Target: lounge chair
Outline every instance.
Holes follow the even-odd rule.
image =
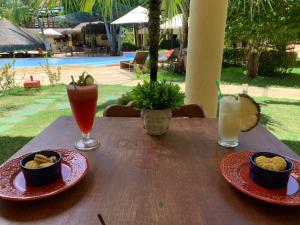
[[[172,50],[169,50],[166,52],[165,53],[163,56],[159,57],[159,61],[161,62],[168,61],[173,59],[177,59],[177,55],[175,49],[170,49]]]
[[[177,51],[174,49],[170,50],[168,50],[163,56],[159,58],[159,64],[160,62],[163,69],[165,63],[168,64],[172,63],[173,62],[177,62],[178,60]]]
[[[131,68],[133,68],[135,64],[140,65],[144,65],[147,58],[149,54],[149,52],[147,51],[136,51],[136,53],[135,58],[131,61],[121,61],[120,64],[120,68],[123,69],[127,69],[131,70]]]

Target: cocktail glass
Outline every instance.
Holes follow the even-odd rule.
[[[74,116],[78,126],[82,133],[82,139],[75,141],[75,145],[76,149],[80,150],[85,151],[93,150],[99,147],[100,145],[99,141],[94,139],[90,138],[90,132],[92,128],[94,121],[96,112],[98,93],[98,89],[97,85],[93,84],[93,85],[82,86],[78,86],[74,87],[73,85],[67,85],[67,91],[69,100],[72,110]]]
[[[219,139],[218,137],[218,142],[221,146],[226,147],[235,147],[239,145],[238,141],[240,130],[240,109],[241,105],[239,97],[231,96],[227,95],[229,96],[224,96],[220,99],[219,104],[219,114],[218,133]]]

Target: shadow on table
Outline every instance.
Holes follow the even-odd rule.
[[[0,160],[0,164],[1,164],[14,154],[14,153],[22,147],[34,137],[15,136],[0,136],[0,147],[1,151]]]
[[[17,202],[2,200],[0,200],[0,204],[6,207],[0,207],[6,210],[0,211],[0,217],[5,218],[11,221],[21,221],[25,222],[42,220],[45,218],[61,214],[63,211],[67,210],[78,203],[86,193],[88,189],[87,184],[86,186],[84,180],[69,190],[56,196],[45,199],[35,201],[23,202]],[[5,161],[19,149],[34,137],[25,137],[19,136],[15,137],[7,136],[0,136],[1,162]],[[22,212],[26,211],[25,215],[29,216],[18,217],[18,216],[22,210]],[[24,213],[21,214],[24,215]]]
[[[244,194],[237,190],[227,183],[225,184],[223,183],[220,187],[221,195],[228,204],[228,208],[223,210],[235,211],[239,216],[241,218],[249,223],[254,222],[260,220],[266,222],[263,224],[272,224],[272,222],[277,221],[277,224],[298,224],[299,220],[299,216],[298,218],[300,207],[294,207],[282,206],[269,203],[258,200]],[[253,215],[257,215],[254,218]],[[231,197],[234,196],[234,198]]]
[[[88,178],[88,174],[81,182],[77,184],[69,190],[66,190],[65,192],[43,199],[31,201],[23,202],[17,202],[4,200],[0,200],[0,207],[5,210],[0,211],[0,218],[4,218],[12,222],[11,224],[14,224],[13,221],[18,222],[24,222],[27,224],[32,224],[29,222],[36,222],[40,221],[39,224],[43,224],[43,221],[51,217],[58,217],[57,221],[68,221],[68,215],[64,218],[63,214],[79,203],[87,193],[89,190],[91,183],[86,181]],[[22,214],[22,217],[18,216],[18,215]]]
[[[275,120],[270,116],[265,114],[261,114],[260,124],[261,124],[265,127],[269,126],[268,127],[268,130],[274,131],[275,130],[274,128],[276,127],[278,127],[276,128],[281,127],[282,124],[276,120]]]

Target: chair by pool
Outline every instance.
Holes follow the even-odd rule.
[[[147,51],[137,51],[135,56],[133,60],[129,61],[131,60],[124,61],[120,61],[120,68],[123,69],[127,69],[131,70],[131,68],[133,68],[135,64],[140,65],[144,65],[147,58],[149,54],[149,52]]]

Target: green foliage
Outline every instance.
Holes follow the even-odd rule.
[[[138,78],[142,75],[147,74],[149,74],[149,69],[147,65],[144,65],[134,64],[134,71],[136,75]]]
[[[136,51],[137,49],[137,48],[133,41],[127,40],[125,41],[123,41],[122,44],[121,51]]]
[[[51,85],[56,84],[58,84],[60,80],[61,76],[61,67],[56,67],[56,70],[52,70],[48,63],[45,65],[41,65],[40,63],[40,65],[48,77],[49,81]]]
[[[256,50],[266,49],[271,45],[275,47],[276,49],[284,47],[289,41],[293,41],[299,38],[300,30],[299,24],[300,22],[300,16],[299,12],[300,8],[300,0],[286,0],[282,1],[266,0],[231,0],[229,2],[226,32],[226,42],[230,45],[234,43],[242,42],[246,41],[246,43],[252,45],[250,47]]]
[[[11,88],[15,87],[15,72],[14,68],[15,60],[11,63],[8,63],[4,64],[2,68],[0,68],[0,91],[2,91],[5,93],[11,89]]]
[[[16,0],[12,1],[7,1],[1,0],[0,3],[0,18],[3,17],[8,19],[15,24],[19,25],[20,26],[28,26],[34,19],[33,9],[31,8],[30,3],[30,2],[34,0],[24,1],[20,1]]]
[[[223,52],[223,68],[232,67],[234,67],[245,66],[245,60],[246,58],[245,53],[245,49],[243,48],[225,48]]]
[[[127,92],[126,93],[121,95],[121,96],[118,100],[118,104],[125,105],[129,104],[128,103],[133,101],[133,95],[131,91]]]
[[[258,69],[259,71],[259,75],[269,75],[284,74],[288,74],[292,72],[292,70],[296,63],[297,54],[294,52],[279,51],[273,50],[269,50],[271,51],[266,51],[261,53],[259,61],[259,65]]]
[[[171,83],[164,81],[153,81],[149,82],[145,81],[143,84],[139,84],[133,88],[132,92],[132,96],[135,104],[138,108],[143,109],[141,108],[150,109],[165,109],[172,108],[170,109],[176,108],[182,105],[184,101],[185,94],[181,91],[179,85]]]
[[[164,39],[160,41],[160,48],[163,49],[168,49],[179,48],[180,46],[180,44],[178,40],[177,39],[172,41],[173,40],[166,40]]]
[[[247,57],[246,61],[247,75],[252,78],[256,77],[259,72],[259,68],[260,54],[271,49],[285,52],[287,44],[295,41],[300,38],[300,29],[299,25],[300,21],[300,0],[286,0],[282,1],[268,0],[231,0],[229,2],[226,32],[226,46],[234,46],[235,44],[242,43],[246,48],[246,55]],[[269,66],[266,64],[262,64],[264,65]]]

